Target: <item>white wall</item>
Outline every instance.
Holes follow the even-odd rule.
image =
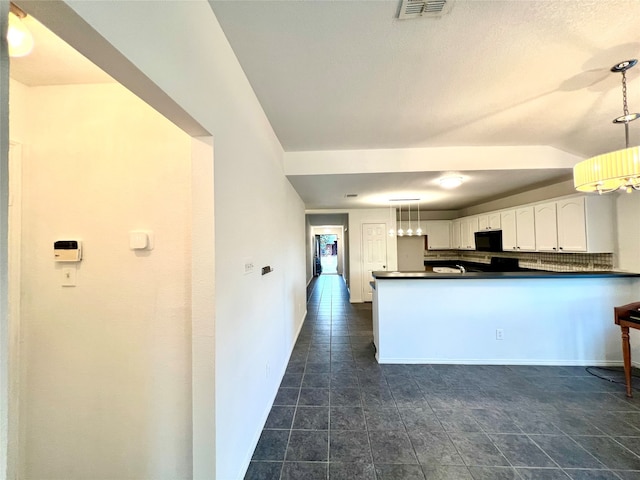
[[[188,478],[191,474],[191,363],[190,228],[191,138],[119,85],[76,85],[29,88],[23,107],[12,101],[12,119],[29,118],[23,158],[22,286],[22,361],[26,370],[21,397],[23,478]],[[72,266],[77,275],[77,287],[62,287],[62,265],[53,262],[52,244],[59,239],[82,239],[85,256],[80,264]],[[140,253],[129,250],[128,231],[148,228],[156,234],[154,250]]]
[[[287,152],[284,158],[286,175],[350,174],[355,173],[418,172],[423,171],[490,170],[537,169],[571,168],[583,158],[549,146],[536,145],[532,146],[457,146],[422,148],[304,151]]]
[[[216,467],[218,480],[234,480],[242,477],[276,392],[298,329],[305,314],[304,217],[303,203],[284,176],[282,162],[283,151],[256,97],[207,2],[98,2],[68,1],[74,10],[207,130],[214,136],[216,287]],[[270,264],[275,271],[262,277],[258,272],[244,276],[244,262],[250,257],[258,269]]]
[[[575,278],[550,278],[492,279],[376,279],[378,320],[377,357],[381,363],[426,363],[572,365],[617,365],[621,364],[620,330],[613,322],[613,306],[632,302],[635,296],[634,278]],[[496,340],[496,329],[502,329],[504,339]],[[460,310],[452,324],[452,312]]]
[[[424,271],[424,257],[425,247],[424,249],[425,240],[424,236],[405,236],[396,238],[397,244],[398,271]]]
[[[234,480],[242,477],[279,384],[293,341],[305,314],[304,211],[302,202],[283,174],[282,149],[208,3],[203,0],[190,2],[90,2],[70,0],[64,3],[70,5],[77,15],[56,15],[57,33],[64,39],[75,39],[72,45],[83,46],[76,33],[87,26],[95,30],[174,102],[214,137],[215,174],[216,362],[216,467],[218,480]],[[276,270],[263,277],[257,272],[244,276],[244,262],[250,257],[258,269],[269,264]],[[33,6],[57,13],[58,3],[44,2]],[[252,218],[246,222],[238,222],[239,218]],[[39,18],[46,26],[47,18]],[[160,456],[163,450],[154,448]]]

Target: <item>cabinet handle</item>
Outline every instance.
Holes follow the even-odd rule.
[[[556,247],[553,247],[553,250],[556,250]]]
[[[514,245],[513,249],[515,250],[516,248]]]
[[[518,245],[517,249],[519,250],[520,248]]]
[[[563,250],[563,247],[559,247],[560,250]]]

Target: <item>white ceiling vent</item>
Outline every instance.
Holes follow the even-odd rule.
[[[398,16],[399,19],[407,19],[421,17],[439,17],[450,12],[454,0],[401,0],[401,4]]]

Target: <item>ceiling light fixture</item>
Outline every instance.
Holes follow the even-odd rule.
[[[624,123],[625,131],[626,148],[596,156],[583,161],[574,166],[574,185],[577,191],[607,193],[622,189],[628,192],[640,189],[640,146],[629,147],[629,123],[640,117],[638,113],[629,114],[627,98],[626,71],[636,65],[637,59],[631,59],[617,64],[611,68],[612,73],[622,73],[623,115],[612,121],[617,124]]]
[[[389,199],[389,217],[391,225],[395,227],[394,223],[398,223],[398,228],[396,232],[393,228],[389,228],[388,235],[392,237],[395,235],[401,237],[406,235],[411,236],[415,235],[418,236],[423,236],[423,231],[420,226],[420,217],[419,198],[409,198],[405,199]],[[408,219],[409,225],[406,231],[402,228],[402,203],[399,204],[399,211],[395,218],[392,214],[391,202],[407,202],[408,210]],[[418,211],[417,215],[418,223],[418,228],[414,231],[411,225],[411,213],[410,202],[416,201]]]
[[[420,214],[419,201],[418,201],[417,205],[418,213],[418,217],[417,215],[418,221],[418,227],[415,232],[415,233],[417,236],[421,236],[423,235],[423,231],[420,226]]]
[[[447,189],[452,189],[460,186],[463,182],[463,178],[458,175],[449,175],[451,176],[446,176],[439,179],[438,181],[441,187]]]
[[[32,35],[22,21],[22,19],[26,17],[26,13],[13,3],[10,3],[10,11],[8,17],[8,27],[7,34],[8,52],[10,57],[22,57],[28,55],[32,50],[34,46],[34,40]]]
[[[392,214],[392,211],[391,202],[390,200],[389,207],[389,223],[391,227],[388,232],[388,236],[392,237],[395,235],[396,219]]]
[[[411,216],[410,203],[408,203],[408,217],[409,227],[406,233],[409,236],[413,236],[413,230],[411,226]]]

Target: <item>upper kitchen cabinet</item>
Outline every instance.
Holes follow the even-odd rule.
[[[451,248],[456,249],[462,249],[461,242],[461,219],[456,219],[451,222]]]
[[[475,250],[475,232],[479,231],[479,227],[478,216],[472,217],[467,217],[460,219],[460,249],[467,250]]]
[[[535,205],[535,234],[537,251],[562,252],[609,253],[614,250],[613,225],[613,201],[611,196],[577,196]]]
[[[536,246],[538,251],[545,251],[554,252],[558,251],[558,237],[556,202],[549,202],[534,206],[535,228],[535,238]]]
[[[613,196],[579,196],[556,201],[558,251],[567,252],[609,253],[614,251],[613,219],[614,215]]]
[[[499,212],[491,212],[493,213],[483,214],[478,216],[478,231],[500,229],[501,227],[501,216]]]
[[[452,247],[451,238],[451,222],[448,220],[431,220],[425,222],[425,233],[428,238],[428,250],[450,249]]]
[[[503,248],[504,251],[535,251],[535,229],[534,210],[532,206],[509,210],[501,212],[501,220]]]

